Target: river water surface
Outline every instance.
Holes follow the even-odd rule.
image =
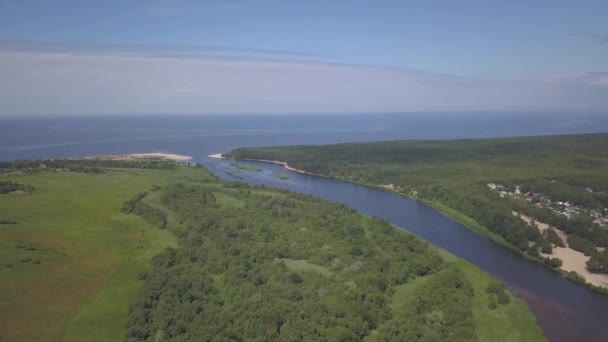
[[[547,337],[553,341],[608,341],[608,297],[594,292],[584,286],[575,284],[542,265],[532,262],[470,230],[432,208],[389,191],[321,177],[302,174],[284,169],[281,165],[257,162],[245,162],[261,167],[263,172],[248,172],[232,168],[228,160],[208,158],[209,154],[226,152],[233,148],[249,146],[304,144],[322,144],[339,142],[402,139],[433,139],[466,138],[601,132],[608,131],[608,117],[589,115],[557,115],[531,116],[522,114],[496,115],[488,117],[481,114],[408,114],[404,115],[267,116],[257,117],[250,116],[171,117],[8,119],[0,120],[0,160],[77,156],[161,151],[190,155],[197,161],[203,163],[217,176],[230,180],[236,180],[225,174],[226,169],[240,174],[246,183],[283,188],[314,195],[350,206],[367,215],[380,217],[421,237],[476,265],[503,281],[528,303]],[[290,179],[280,180],[273,175],[278,172],[288,174]]]

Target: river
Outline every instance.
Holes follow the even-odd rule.
[[[286,170],[280,165],[257,162],[246,162],[262,168],[263,172],[247,172],[230,167],[230,161],[208,158],[209,154],[229,151],[233,148],[248,146],[303,144],[320,144],[351,141],[368,141],[398,139],[440,139],[522,135],[597,132],[608,126],[608,118],[591,116],[573,120],[571,116],[561,115],[534,117],[523,115],[497,115],[490,120],[480,121],[480,115],[402,115],[373,116],[357,115],[265,117],[171,117],[6,119],[0,120],[0,160],[163,151],[191,155],[195,160],[203,163],[218,176],[230,180],[237,180],[225,174],[228,169],[242,175],[247,183],[283,188],[314,195],[347,205],[367,215],[380,217],[421,237],[476,265],[503,281],[528,303],[547,337],[552,341],[608,341],[608,296],[601,295],[584,286],[575,284],[540,264],[532,262],[484,237],[477,234],[427,205],[386,190]],[[273,175],[277,172],[288,174],[290,178],[282,181]]]

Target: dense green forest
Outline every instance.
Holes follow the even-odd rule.
[[[586,212],[595,211],[607,216],[608,198],[608,134],[592,134],[590,135],[534,137],[443,141],[394,141],[370,143],[354,143],[319,146],[301,146],[242,148],[231,151],[227,156],[237,159],[255,159],[287,162],[290,166],[317,174],[390,188],[407,195],[452,209],[476,221],[478,230],[534,258],[541,258],[538,253],[543,245],[546,253],[551,247],[551,242],[535,228],[511,214],[513,210],[554,226],[568,234],[575,248],[586,250],[592,258],[590,271],[601,272],[608,270],[605,253],[599,253],[597,247],[608,247],[608,229],[595,223],[589,215],[583,214],[569,218],[536,205],[532,202],[501,197],[497,191],[489,191],[487,184],[497,183],[512,191],[519,185],[521,191],[539,193],[555,201],[568,201],[585,208]],[[546,264],[556,266],[560,261],[545,259]]]
[[[73,161],[57,162],[57,168],[16,167],[0,175],[1,179],[37,188],[31,195],[0,195],[0,216],[15,218],[18,224],[4,226],[0,231],[0,286],[3,294],[0,303],[0,337],[12,341],[82,341],[114,341],[123,338],[134,341],[266,340],[339,341],[437,341],[441,340],[460,341],[540,341],[544,338],[526,304],[483,271],[382,220],[362,216],[352,209],[307,195],[221,181],[199,166],[174,164],[169,168],[100,166],[99,174],[59,165],[83,166]]]
[[[161,190],[160,203],[173,212],[180,226],[176,232],[181,241],[179,249],[165,251],[153,259],[153,270],[142,276],[146,279],[144,287],[129,317],[128,336],[135,340],[148,340],[159,334],[169,338],[193,339],[198,336],[221,336],[226,339],[297,340],[360,340],[391,318],[388,304],[392,288],[413,278],[438,272],[443,261],[427,244],[410,235],[400,234],[391,226],[379,220],[363,221],[360,216],[345,207],[318,201],[306,196],[284,193],[280,196],[252,194],[244,189],[232,194],[229,202],[221,204],[211,190],[204,187],[176,184]],[[455,340],[470,340],[475,338],[475,329],[468,309],[469,322],[460,322],[468,317],[451,312],[472,306],[470,298],[465,296],[453,301],[453,306],[442,304],[440,308],[449,317],[443,337]],[[452,274],[461,287],[470,287],[462,274]],[[457,292],[449,291],[446,295],[455,297]],[[465,329],[450,329],[465,324]]]
[[[427,243],[376,218],[365,218],[346,206],[329,203],[310,196],[225,183],[222,190],[199,184],[189,185],[177,183],[152,192],[141,193],[125,203],[125,210],[137,214],[137,206],[148,201],[150,206],[162,207],[172,221],[167,226],[179,237],[179,248],[169,249],[152,259],[152,270],[139,275],[146,281],[130,311],[127,327],[127,339],[135,341],[155,340],[160,337],[171,340],[210,340],[355,341],[367,339],[375,341],[409,340],[414,341],[472,341],[478,339],[474,310],[474,296],[482,297],[488,311],[509,304],[511,295],[500,285],[489,279],[485,285],[497,294],[476,293],[467,275],[458,267],[449,267],[437,251]],[[429,278],[394,309],[390,306],[396,290],[419,279]],[[146,210],[142,215],[148,221]]]
[[[98,157],[99,158],[83,158],[61,159],[38,159],[26,160],[0,161],[0,172],[29,171],[68,170],[69,171],[95,174],[104,172],[103,168],[129,168],[152,169],[175,169],[178,164],[176,161],[154,158],[147,158],[139,160],[127,160]]]

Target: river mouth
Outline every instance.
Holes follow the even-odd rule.
[[[390,140],[420,139],[427,140],[490,137],[503,137],[603,132],[608,125],[608,116],[601,114],[575,114],[580,119],[573,127],[571,114],[559,113],[536,115],[530,113],[478,114],[456,113],[399,113],[393,114],[288,115],[182,116],[132,116],[69,118],[54,117],[0,120],[0,160],[52,158],[164,151],[193,157],[193,161],[203,163],[216,175],[226,180],[238,181],[224,172],[235,170],[229,166],[230,161],[212,159],[205,156],[241,147],[303,145]],[[381,217],[472,263],[503,281],[527,302],[548,339],[555,341],[608,341],[606,330],[608,298],[580,285],[575,284],[542,265],[532,262],[471,231],[430,207],[386,190],[292,172],[279,165],[250,162],[263,170],[255,173],[237,170],[247,183],[287,189],[320,197],[347,205],[366,215]],[[277,178],[276,173],[287,174],[287,179]]]
[[[287,169],[282,165],[257,161],[238,161],[261,170],[255,172],[237,169],[233,166],[234,160],[226,159],[202,158],[201,160],[216,176],[231,181],[237,181],[255,185],[288,189],[294,191],[318,196],[331,201],[344,204],[366,215],[379,217],[426,240],[475,265],[506,283],[516,295],[525,300],[534,314],[546,337],[552,341],[605,341],[607,337],[602,334],[606,323],[605,315],[608,309],[608,297],[595,292],[583,285],[572,283],[558,273],[538,263],[533,262],[485,237],[474,232],[435,209],[422,203],[387,190],[324,177],[307,174]],[[275,176],[279,173],[286,174],[288,179],[279,179]],[[225,172],[237,173],[241,178],[237,179]]]

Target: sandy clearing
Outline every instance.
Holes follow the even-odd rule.
[[[568,247],[562,247],[553,246],[553,254],[547,254],[541,253],[542,256],[547,257],[556,257],[562,260],[563,263],[561,269],[568,272],[573,271],[585,277],[587,283],[608,288],[608,274],[591,273],[586,269],[586,262],[590,259],[581,252],[577,251]],[[550,227],[553,228],[562,239],[567,246],[567,234],[562,231],[543,222],[535,221],[537,228],[542,232]],[[531,217],[512,211],[513,215],[518,216],[525,222],[529,223],[533,221]]]

